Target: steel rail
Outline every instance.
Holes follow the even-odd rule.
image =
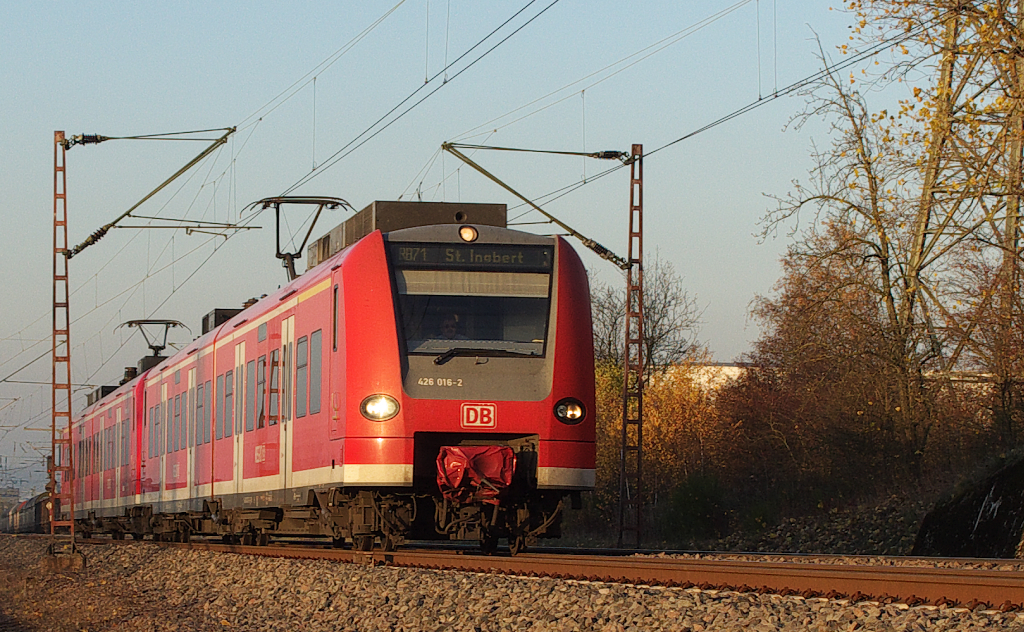
[[[195,541],[187,544],[159,543],[164,546],[221,552],[298,559],[319,559],[364,564],[550,577],[564,579],[756,592],[865,601],[895,602],[916,605],[924,603],[998,608],[1005,610],[1024,610],[1024,571],[869,565],[852,565],[797,562],[719,560],[657,557],[620,557],[526,553],[516,556],[485,556],[456,551],[400,550],[393,552],[275,546],[264,547],[227,545]]]

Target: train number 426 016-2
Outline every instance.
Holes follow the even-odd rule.
[[[417,385],[428,386],[459,387],[463,387],[463,380],[460,378],[440,378],[420,377]]]

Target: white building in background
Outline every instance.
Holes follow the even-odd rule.
[[[703,390],[709,392],[717,391],[731,381],[738,379],[749,369],[749,365],[736,363],[703,363],[705,364],[686,365],[685,367],[673,366],[652,378],[656,381],[673,381],[679,379],[688,379]]]
[[[694,380],[706,390],[710,391],[717,390],[730,381],[738,379],[748,370],[748,365],[733,363],[710,363],[699,365],[695,369],[695,375]]]

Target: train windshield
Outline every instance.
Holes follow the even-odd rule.
[[[396,274],[400,318],[408,352],[412,354],[443,354],[455,351],[470,351],[487,354],[518,356],[544,356],[549,308],[550,274],[545,272],[529,272],[408,269],[397,269]]]

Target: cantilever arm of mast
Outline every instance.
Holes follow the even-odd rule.
[[[185,229],[186,234],[207,234],[224,237],[226,239],[229,235],[224,231],[255,230],[261,229],[263,227],[201,220],[193,220],[182,218],[170,218],[149,216],[131,215],[132,219],[148,220],[159,222],[165,222],[169,224],[127,225],[122,224],[115,227],[125,229]]]
[[[134,205],[115,219],[94,232],[79,245],[65,251],[65,255],[68,260],[104,237],[109,230],[116,227],[120,221],[130,216],[132,212],[219,147],[225,143],[230,135],[236,131],[235,127],[223,128],[224,134],[218,138],[213,140],[209,146],[170,177],[145,196]],[[112,138],[97,135],[89,137],[87,140],[77,141],[81,143],[99,143]],[[147,138],[145,137],[127,137],[131,138]]]
[[[611,251],[594,240],[585,236],[546,211],[459,151],[459,148],[480,149],[492,149],[508,151],[526,151],[534,153],[553,153],[567,155],[580,155],[600,158],[623,159],[623,152],[598,152],[591,154],[572,152],[542,152],[538,150],[529,150],[448,143],[443,143],[441,148],[455,156],[524,202],[576,238],[584,245],[603,258],[611,262],[621,269],[626,270],[630,268],[629,262]]]

